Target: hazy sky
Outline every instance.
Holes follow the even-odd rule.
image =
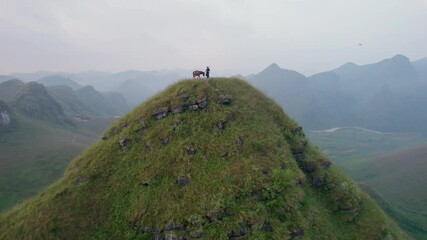
[[[284,68],[296,70],[308,74],[331,69],[349,61],[361,64],[371,63],[401,53],[414,60],[427,56],[427,0],[246,0],[22,0],[0,0],[0,74],[44,70],[77,72],[91,69],[105,71],[179,69],[199,69],[209,65],[213,71],[230,72],[245,74],[258,72],[273,62]]]

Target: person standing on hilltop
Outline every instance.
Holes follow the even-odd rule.
[[[206,71],[206,78],[209,78],[209,74],[210,70],[209,66],[207,66]]]

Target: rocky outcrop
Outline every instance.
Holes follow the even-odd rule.
[[[0,126],[9,126],[11,124],[12,120],[12,115],[10,110],[8,106],[2,101],[0,101]]]
[[[0,114],[0,125],[9,125],[11,121],[11,119],[10,115],[8,111],[1,111]]]

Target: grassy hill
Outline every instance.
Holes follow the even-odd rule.
[[[297,124],[286,116],[279,106],[249,85],[239,79],[212,79],[208,81],[187,80],[174,85],[150,99],[113,125],[98,142],[74,160],[68,167],[62,178],[32,198],[0,216],[0,239],[160,239],[228,239],[232,238],[267,239],[402,239],[406,237],[363,192],[337,169],[310,144]]]

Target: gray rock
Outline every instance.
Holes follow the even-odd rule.
[[[292,236],[293,238],[303,236],[304,234],[304,232],[302,228],[296,228],[292,230]]]
[[[155,109],[152,113],[152,117],[153,117],[158,120],[163,118],[167,116],[169,111],[169,107],[162,107]]]
[[[131,140],[130,139],[125,137],[126,138],[121,138],[119,141],[119,143],[123,150],[127,149],[128,146]]]
[[[324,176],[314,176],[313,178],[312,176],[311,183],[312,185],[316,187],[320,187],[324,185],[325,181],[324,180]]]
[[[80,176],[75,180],[75,183],[74,181],[75,185],[80,185],[86,178],[86,177],[82,175],[78,175]]]
[[[244,143],[244,141],[242,137],[240,135],[238,138],[237,136],[236,142],[239,147],[242,147]]]
[[[304,158],[304,153],[302,152],[294,152],[293,155],[295,159],[296,160],[298,161],[302,161]]]
[[[272,228],[269,222],[265,221],[262,226],[261,229],[263,231],[267,232],[271,232],[272,230]]]
[[[183,187],[187,185],[189,183],[189,179],[185,176],[180,176],[179,178],[178,176],[177,182],[178,186],[182,188]]]
[[[148,181],[144,181],[142,184],[142,186],[147,187],[149,186],[149,181],[147,180]]]
[[[303,128],[301,127],[302,126],[298,127],[294,129],[291,130],[291,132],[293,135],[297,135],[301,133],[302,133]]]
[[[138,122],[138,128],[134,131],[137,133],[141,134],[145,133],[148,127],[148,125],[146,123],[144,118],[141,118]]]
[[[317,168],[315,163],[311,162],[304,162],[302,165],[302,170],[307,173],[311,173],[315,171],[316,169]]]
[[[116,127],[114,127],[110,130],[110,134],[111,136],[116,134],[120,132],[120,131],[128,126],[128,123],[126,122],[121,123],[119,126]]]
[[[202,101],[198,102],[198,107],[201,109],[203,109],[207,107],[207,100]]]
[[[328,160],[322,160],[320,163],[320,165],[326,168],[327,168],[333,164]]]
[[[144,128],[148,127],[144,118],[140,118],[142,119],[139,119],[139,125]]]
[[[267,175],[266,176],[270,174],[271,170],[268,168],[264,168],[262,171],[263,175]]]
[[[171,220],[170,220],[165,224],[164,229],[165,230],[167,230],[168,231],[176,229],[175,223]]]
[[[199,105],[195,104],[193,105],[188,106],[188,110],[189,109],[194,111],[199,109]]]
[[[220,130],[224,130],[225,128],[225,122],[221,121],[218,121],[216,124],[216,125]]]
[[[163,137],[165,138],[161,138],[161,142],[165,145],[168,145],[170,142],[170,138],[168,137]]]
[[[184,106],[174,106],[176,107],[172,108],[172,113],[175,114],[181,113],[185,111],[186,109],[186,107]]]
[[[231,96],[224,95],[220,95],[218,98],[218,101],[216,101],[220,104],[227,105],[231,104],[232,100]]]
[[[192,145],[187,145],[185,148],[188,154],[190,155],[194,155],[197,151],[197,149]]]

